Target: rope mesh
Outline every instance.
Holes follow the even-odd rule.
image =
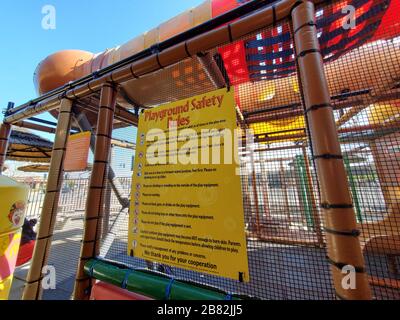
[[[214,286],[229,292],[249,295],[263,299],[334,299],[335,295],[326,254],[326,242],[320,205],[320,193],[297,75],[289,20],[282,20],[278,25],[266,28],[237,41],[211,50],[206,53],[227,85],[234,87],[238,112],[238,123],[245,139],[245,130],[253,130],[254,141],[247,141],[240,150],[242,191],[251,282],[244,283],[164,265],[127,256],[128,210],[123,208],[110,186],[104,194],[105,210],[102,229],[102,256],[135,267],[143,267],[167,273],[183,279]],[[400,42],[397,18],[386,14],[391,6],[398,6],[398,1],[379,1],[356,0],[352,1],[336,1],[316,8],[316,25],[344,160],[358,224],[361,232],[360,240],[374,297],[378,299],[399,299],[399,269],[400,151],[399,116]],[[72,291],[80,244],[89,172],[66,176],[61,190],[55,234],[49,263],[55,265],[58,274],[56,290],[45,292],[44,299],[60,298],[68,299]],[[219,86],[213,77],[214,68],[196,55],[173,66],[129,82],[124,87],[140,108],[148,108],[211,91]],[[124,197],[129,198],[135,152],[136,130],[133,126],[113,130],[113,138],[125,142],[125,148],[117,145],[112,148],[111,164],[124,193]],[[31,184],[28,218],[39,218],[44,186],[48,177],[22,178]],[[343,27],[346,17],[342,10],[345,5],[352,5],[355,9],[356,27],[348,29]]]

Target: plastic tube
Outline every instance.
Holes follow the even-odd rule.
[[[181,280],[172,278],[155,273],[151,271],[130,269],[122,266],[117,266],[105,261],[93,259],[87,262],[84,267],[84,271],[89,276],[105,282],[111,284],[121,287],[125,285],[127,290],[159,300],[242,300],[238,296],[234,296],[224,292],[197,284],[186,283]]]
[[[331,272],[336,295],[340,299],[352,300],[363,299],[370,300],[372,296],[365,267],[365,263],[357,233],[357,226],[350,191],[348,187],[348,183],[333,112],[331,102],[329,88],[322,61],[315,22],[315,7],[311,1],[301,1],[291,10],[292,22],[291,29],[298,31],[293,33],[294,41],[294,47],[297,57],[297,67],[307,120],[307,124],[313,149],[314,160],[319,184],[322,209],[325,230],[330,230],[325,233],[327,256],[331,265]],[[344,288],[343,281],[347,275],[341,268],[345,265],[353,265],[356,271],[354,275],[357,286],[353,289]],[[315,108],[315,106],[328,106],[323,108]]]

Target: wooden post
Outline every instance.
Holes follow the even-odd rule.
[[[45,197],[44,198],[39,227],[38,228],[37,237],[34,251],[22,298],[24,300],[36,300],[41,298],[42,288],[41,284],[42,278],[42,269],[47,263],[50,251],[54,227],[56,220],[60,191],[63,179],[64,162],[66,147],[70,130],[71,122],[72,102],[65,98],[61,103],[59,111],[57,130],[53,147]]]
[[[10,124],[6,123],[2,123],[0,127],[0,174],[2,174],[6,158],[8,148],[9,138],[11,133],[12,127]]]
[[[328,85],[324,71],[315,21],[315,11],[314,4],[309,1],[297,2],[291,12],[294,43],[297,59],[297,65],[300,84],[310,137],[312,144],[321,197],[321,204],[324,220],[327,243],[327,250],[328,262],[330,263],[333,282],[337,297],[341,299],[371,299],[371,293],[365,268],[365,264],[360,245],[355,215],[345,169],[332,107]],[[342,283],[348,283],[347,278],[353,276],[355,280],[355,287],[345,287]],[[344,271],[343,266],[351,266],[352,274]]]
[[[84,231],[80,255],[76,277],[73,297],[77,300],[85,300],[89,298],[92,281],[84,272],[84,265],[90,259],[99,255],[100,242],[102,226],[102,218],[104,211],[104,196],[106,192],[110,150],[111,146],[111,139],[116,101],[116,88],[110,84],[105,84],[102,88],[101,93],[96,135],[96,142],[94,154],[94,159],[86,205],[84,224]]]

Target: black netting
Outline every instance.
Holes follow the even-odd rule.
[[[233,88],[235,92],[238,125],[242,131],[242,146],[240,150],[242,191],[251,282],[244,283],[129,257],[127,251],[129,211],[123,208],[121,198],[130,199],[137,129],[131,126],[114,130],[111,165],[116,178],[113,186],[109,184],[104,195],[105,208],[102,229],[101,256],[134,267],[144,267],[163,272],[175,277],[217,287],[228,292],[244,294],[263,299],[335,299],[329,263],[326,258],[326,241],[322,226],[323,220],[320,205],[319,189],[299,86],[289,20],[283,20],[275,26],[265,28],[233,43],[218,47],[141,78],[129,81],[123,85],[124,92],[135,104],[135,109],[143,109],[201,94],[223,86]],[[352,0],[320,5],[316,9],[318,35],[346,169],[358,224],[361,231],[360,240],[374,297],[378,299],[399,299],[399,262],[400,158],[399,109],[400,49],[399,30],[394,15],[387,14],[399,1],[384,1]],[[56,293],[46,291],[44,298],[69,298],[72,291],[82,234],[84,212],[90,171],[76,175],[66,176],[60,196],[57,221],[50,262],[55,265],[59,276]],[[30,181],[31,187],[27,217],[39,219],[47,177]],[[355,7],[355,27],[344,27],[347,17],[342,10],[347,4]],[[119,199],[114,193],[116,187],[121,191]],[[248,137],[246,131],[254,133],[254,140]]]
[[[353,1],[361,5],[355,15],[356,23],[355,28],[349,29],[339,42],[346,52],[343,56],[334,61],[326,61],[325,68],[333,101],[335,118],[338,129],[344,160],[358,224],[361,231],[361,246],[366,262],[367,270],[374,297],[378,299],[396,299],[400,298],[399,285],[398,255],[400,251],[399,232],[400,223],[398,219],[399,213],[399,139],[399,94],[398,90],[400,47],[399,36],[395,16],[387,15],[383,20],[381,14],[399,5],[395,1]],[[366,38],[362,44],[351,43],[347,40],[360,36]],[[339,7],[331,5],[320,10],[338,11]]]
[[[114,218],[119,227],[118,236],[105,254],[106,258],[125,263],[133,267],[147,267],[168,273],[183,279],[214,286],[229,292],[244,294],[264,299],[333,299],[334,294],[329,271],[329,265],[326,261],[325,243],[321,228],[317,187],[314,169],[310,160],[310,151],[305,132],[305,124],[295,69],[286,76],[254,78],[245,68],[251,69],[254,62],[247,64],[252,58],[249,54],[245,54],[248,43],[275,33],[279,34],[290,30],[287,21],[273,28],[268,28],[227,46],[222,46],[209,52],[227,84],[234,88],[237,100],[238,122],[243,117],[247,120],[240,126],[245,139],[245,130],[252,130],[255,137],[254,142],[245,142],[240,152],[242,171],[241,175],[251,282],[244,283],[150,262],[126,256],[128,216],[126,212],[121,212],[121,216]],[[215,79],[204,71],[200,58],[195,57],[154,74],[132,82],[132,86],[144,87],[151,80],[157,96],[141,96],[139,92],[133,98],[144,103],[148,101],[148,107],[152,106],[154,99],[161,99],[160,104],[193,96],[216,88]],[[278,46],[271,51],[279,52],[282,47],[292,48],[291,40],[284,37],[273,42]],[[259,55],[270,56],[263,46],[257,48]],[[257,66],[265,66],[267,62],[259,61]],[[247,150],[254,150],[253,155]]]

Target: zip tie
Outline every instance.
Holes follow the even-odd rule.
[[[99,137],[105,137],[109,139],[113,139],[112,138],[111,136],[106,134],[96,133],[96,138]],[[109,109],[108,107],[107,109]]]
[[[40,277],[36,280],[29,281],[25,281],[26,284],[33,284],[38,282],[44,279],[44,277],[42,276]]]
[[[324,209],[349,209],[353,208],[353,204],[337,204],[321,203],[320,207]]]
[[[97,220],[103,217],[103,215],[100,215],[92,217],[84,218],[84,222],[85,221]],[[99,240],[100,239],[95,239],[91,240],[84,241],[82,242],[87,242]]]
[[[303,112],[307,115],[309,112],[317,110],[321,108],[332,108],[332,104],[328,103],[323,103],[325,104],[321,104],[313,105],[308,108]]]
[[[115,113],[115,108],[110,107],[107,105],[103,105],[99,106],[99,108],[106,109],[110,110],[111,112]]]
[[[133,62],[130,67],[130,71],[132,75],[135,79],[138,79],[139,78],[135,73],[132,68],[133,66]]]
[[[99,260],[95,260],[95,261],[92,265],[89,270],[89,274],[90,278],[93,278],[93,274],[95,265],[99,262]]]
[[[159,64],[160,69],[164,69],[164,67],[161,63],[159,59],[159,54],[157,51],[156,55],[156,59],[158,66]]]
[[[224,301],[225,300],[232,300],[232,294],[228,293],[225,297]]]
[[[48,239],[52,237],[54,235],[52,234],[49,235],[37,238],[36,240],[39,240],[37,241]]]
[[[96,243],[94,242],[101,240],[99,239],[95,239],[91,240],[81,240],[81,243],[86,243],[84,244],[91,243]],[[93,218],[89,218],[87,219],[93,220]],[[87,221],[89,220],[84,220]]]
[[[185,51],[188,57],[191,57],[191,55],[188,49],[187,42],[186,40],[184,45]]]
[[[331,229],[324,227],[323,230],[328,233],[338,235],[345,236],[358,237],[360,235],[360,231],[356,229],[354,229],[350,231],[340,231]]]
[[[303,4],[303,1],[297,1],[290,10],[290,15],[292,15],[293,10],[300,5]]]
[[[125,275],[122,283],[121,286],[122,289],[126,289],[127,288],[127,284],[129,276],[133,271],[134,270],[128,269]]]
[[[339,160],[343,159],[343,156],[342,155],[328,154],[320,154],[322,155],[317,155],[313,156],[314,161],[316,159],[339,159]]]
[[[96,163],[100,163],[107,164],[109,163],[109,161],[103,160],[95,160],[92,162]]]
[[[170,297],[172,286],[175,280],[174,278],[170,278],[170,281],[167,287],[166,286],[165,296],[165,300],[169,300],[170,298]]]
[[[305,50],[299,53],[296,58],[297,60],[301,57],[303,57],[309,54],[314,53],[320,53],[321,55],[321,51],[317,49],[307,49],[309,50]]]
[[[366,272],[365,268],[361,267],[353,266],[350,264],[341,262],[337,262],[333,260],[328,256],[326,256],[327,261],[332,265],[341,270],[346,266],[349,265],[353,267],[356,273],[364,273]]]
[[[297,28],[294,32],[294,34],[295,34],[303,28],[307,26],[317,26],[317,24],[312,21],[308,21],[310,22],[307,22]]]

